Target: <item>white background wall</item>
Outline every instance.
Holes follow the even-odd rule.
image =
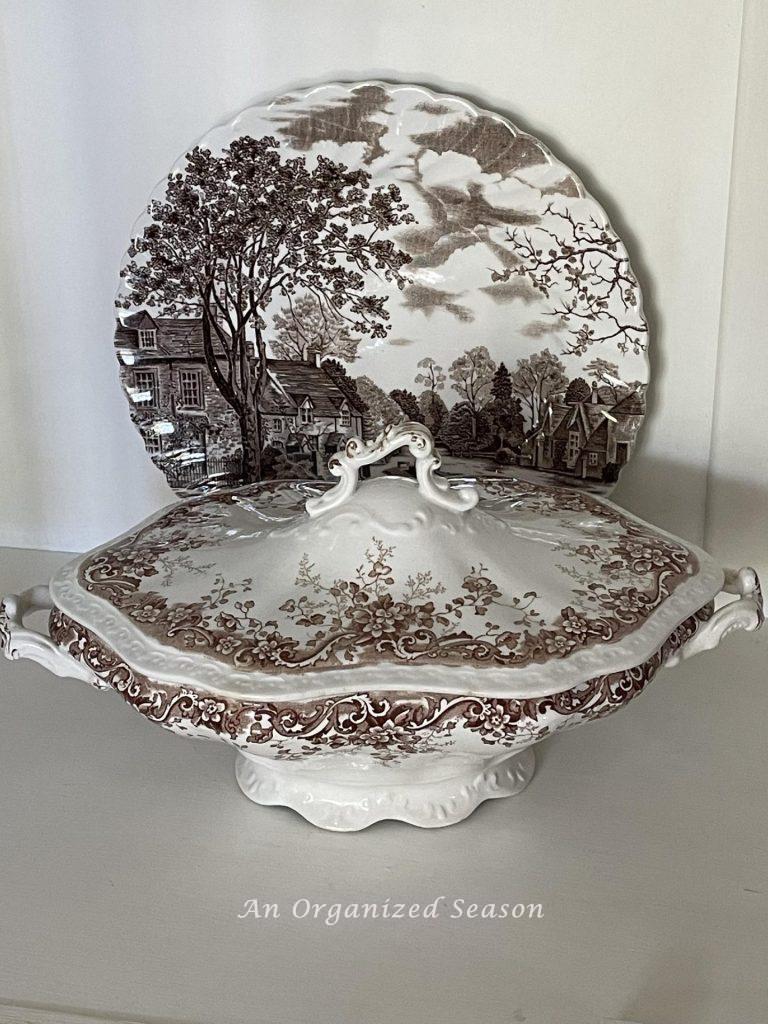
[[[768,425],[768,380],[761,331],[766,292],[755,216],[766,159],[766,129],[761,117],[759,54],[768,37],[760,0],[748,0],[751,21],[739,80],[743,11],[742,0],[534,0],[224,0],[3,0],[0,70],[0,182],[3,198],[0,247],[0,544],[84,550],[122,530],[172,498],[164,480],[147,459],[120,392],[111,342],[116,273],[134,218],[174,159],[208,128],[251,103],[292,88],[330,80],[380,79],[411,81],[467,96],[536,133],[575,169],[605,208],[626,243],[643,286],[653,337],[650,413],[636,455],[614,495],[621,503],[666,528],[736,557],[768,562],[764,530],[768,485],[763,449]],[[734,180],[740,191],[730,195],[736,124]]]
[[[768,5],[762,0],[751,0],[745,5],[732,173],[715,406],[706,515],[706,544],[732,565],[751,558],[760,563],[764,576],[768,573],[768,332],[766,328],[766,298],[768,294],[768,274],[766,270],[765,241],[768,236],[768,201],[766,197],[766,167],[768,163],[768,75],[765,68],[768,49]]]

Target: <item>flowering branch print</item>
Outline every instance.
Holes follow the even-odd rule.
[[[512,243],[520,260],[519,264],[492,272],[492,280],[496,282],[508,281],[513,275],[523,276],[542,295],[548,298],[561,287],[565,295],[554,302],[550,315],[570,325],[570,338],[565,350],[572,355],[583,355],[592,344],[613,340],[621,353],[644,351],[647,341],[647,326],[640,310],[637,281],[630,268],[628,258],[616,236],[593,217],[585,222],[579,221],[569,209],[559,209],[551,202],[544,213],[562,221],[560,233],[540,226],[530,230],[519,228],[507,231],[507,241]]]

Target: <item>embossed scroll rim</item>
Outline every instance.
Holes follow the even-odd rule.
[[[688,614],[710,601],[721,589],[724,572],[704,553],[691,548],[702,560],[700,573],[685,583],[650,617],[645,629],[616,644],[609,665],[599,648],[580,652],[558,663],[514,669],[483,668],[479,673],[472,665],[447,670],[439,666],[360,666],[354,668],[355,685],[389,692],[406,687],[453,693],[458,685],[468,695],[510,697],[545,695],[555,689],[564,689],[601,673],[631,668],[652,656]],[[187,684],[192,678],[199,684],[233,696],[250,695],[265,699],[304,699],[331,695],[347,685],[350,669],[305,675],[300,678],[260,674],[257,681],[252,673],[234,672],[206,655],[180,655],[147,638],[104,600],[85,593],[76,582],[80,562],[90,556],[86,555],[59,571],[50,584],[50,602],[120,651],[138,672],[150,664],[150,674],[160,682]],[[742,600],[750,602],[749,608],[740,605],[740,613],[749,614],[753,630],[759,625],[759,598],[742,594]],[[24,626],[9,616],[7,630],[11,634]],[[35,656],[31,651],[11,655],[12,635],[6,646],[7,656]],[[6,613],[13,610],[7,604],[19,599],[13,594],[6,600]],[[648,623],[654,623],[654,639],[647,632]],[[574,673],[574,659],[579,655],[579,673]],[[739,608],[739,601],[726,607]]]
[[[38,585],[18,594],[7,595],[0,600],[0,644],[6,657],[12,660],[28,658],[37,662],[58,676],[78,678],[102,689],[108,686],[86,666],[77,661],[47,635],[25,625],[24,616],[35,612],[52,610],[56,607],[46,586]],[[666,666],[673,666],[701,652],[715,648],[728,634],[736,630],[751,632],[761,627],[765,619],[765,607],[759,579],[752,567],[744,567],[738,570],[725,569],[725,582],[722,593],[738,595],[736,600],[728,603],[716,610],[710,619],[701,624],[694,635],[666,659]],[[311,699],[317,695],[303,691],[299,699]],[[491,697],[499,696],[483,688],[483,695]],[[451,680],[455,680],[455,673],[450,672]],[[379,689],[383,691],[388,688],[380,684]]]

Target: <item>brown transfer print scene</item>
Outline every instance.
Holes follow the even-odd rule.
[[[426,424],[435,437],[446,474],[468,476],[509,476],[579,485],[597,493],[608,490],[630,456],[645,409],[647,328],[626,251],[598,206],[574,176],[535,139],[453,97],[435,97],[420,88],[372,85],[324,87],[243,112],[234,128],[220,127],[184,156],[153,197],[135,230],[121,272],[114,341],[132,417],[153,460],[179,494],[269,479],[326,478],[326,460],[352,436],[373,437],[388,424],[411,419]],[[395,454],[374,472],[410,472],[408,457]]]

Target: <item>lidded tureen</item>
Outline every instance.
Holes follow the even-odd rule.
[[[756,629],[764,614],[754,571],[724,572],[708,555],[592,495],[509,478],[443,479],[428,429],[414,422],[389,427],[372,443],[353,438],[328,464],[338,483],[270,481],[175,503],[124,535],[64,566],[46,587],[5,598],[0,624],[8,657],[32,657],[56,673],[115,690],[143,716],[180,734],[224,740],[238,749],[236,775],[243,792],[257,803],[289,805],[321,827],[350,831],[389,817],[424,826],[446,825],[466,817],[483,799],[519,793],[534,774],[533,744],[559,729],[604,716],[636,697],[661,667],[714,645],[732,628]],[[360,481],[358,473],[404,446],[415,458],[416,478],[377,476]],[[23,626],[25,612],[50,607],[50,638]],[[715,612],[714,598],[722,588],[740,598]]]

